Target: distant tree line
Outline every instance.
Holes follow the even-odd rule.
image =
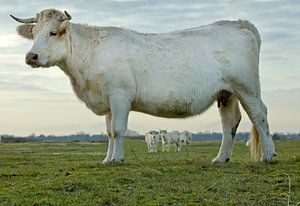
[[[287,139],[300,139],[300,133],[274,133],[272,136],[272,137],[274,140]]]
[[[33,134],[28,136],[22,137],[18,137],[11,135],[1,135],[0,138],[1,142],[9,143],[12,142],[61,142],[97,142],[106,141],[107,139],[106,135],[102,134],[98,135],[93,135],[82,133],[76,133],[78,134],[66,135],[59,136],[53,135],[37,135]]]
[[[0,135],[0,142],[6,143],[29,142],[100,142],[107,141],[107,137],[105,134],[93,135],[88,134],[81,132],[69,135],[61,135],[63,136],[55,135],[40,135],[30,134],[32,135],[22,137],[10,135]],[[192,133],[193,141],[220,141],[222,138],[222,133],[212,132],[213,133],[205,132]],[[300,139],[300,133],[274,133],[271,137],[275,140],[290,139]],[[248,140],[249,136],[248,131],[243,133],[237,133],[234,140],[240,141],[244,141]],[[132,139],[144,139],[144,135],[132,131],[125,137]]]

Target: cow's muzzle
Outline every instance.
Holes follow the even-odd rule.
[[[25,60],[27,64],[32,65],[32,66],[37,65],[38,58],[38,54],[30,52],[29,51],[26,55],[26,56]]]

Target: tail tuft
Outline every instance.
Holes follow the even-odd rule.
[[[260,148],[261,148],[260,144],[260,140],[257,129],[253,126],[252,130],[250,134],[250,154],[252,159],[256,161],[259,160],[260,155],[261,153]]]

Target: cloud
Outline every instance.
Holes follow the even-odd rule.
[[[20,45],[19,36],[16,34],[11,33],[9,34],[0,34],[0,50],[5,49],[12,47],[15,47]]]
[[[97,117],[85,108],[83,104],[78,101],[73,93],[68,79],[63,72],[56,67],[49,69],[32,69],[24,63],[25,53],[32,47],[32,42],[18,36],[15,30],[18,23],[9,18],[9,13],[24,18],[33,16],[40,11],[46,8],[55,8],[68,11],[73,17],[72,22],[83,23],[94,25],[112,25],[124,27],[142,32],[162,33],[207,24],[220,19],[247,19],[253,22],[259,29],[262,39],[262,44],[260,66],[261,85],[264,90],[263,95],[271,111],[270,120],[275,131],[286,130],[295,131],[298,127],[296,119],[298,115],[293,115],[293,111],[299,111],[299,107],[294,102],[299,102],[299,96],[295,95],[300,87],[300,72],[299,68],[300,38],[300,1],[287,0],[285,1],[263,0],[249,1],[229,0],[222,1],[212,0],[199,1],[195,0],[168,0],[164,1],[158,0],[106,0],[87,3],[83,0],[71,1],[29,1],[25,3],[19,0],[2,0],[0,10],[0,104],[2,108],[1,115],[6,117],[0,123],[6,131],[15,131],[11,125],[15,122],[16,131],[21,134],[29,131],[34,127],[36,131],[46,131],[50,133],[55,130],[65,133],[70,133],[82,126],[88,132],[97,130],[87,125],[97,125]],[[206,130],[221,130],[217,109],[214,105],[210,110],[200,116],[183,120],[174,120],[157,118],[142,114],[133,113],[129,122],[130,128],[145,131],[151,128],[166,127],[173,129],[189,129],[193,131]],[[246,118],[242,123],[241,129],[248,131],[249,123]],[[98,128],[104,129],[104,123],[102,119]],[[30,120],[26,120],[31,114],[35,114]],[[64,118],[58,119],[61,114],[65,114]],[[291,114],[290,120],[285,114]],[[278,92],[278,88],[284,89]]]

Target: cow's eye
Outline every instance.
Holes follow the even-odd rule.
[[[49,33],[49,36],[57,36],[58,33],[53,31]]]

